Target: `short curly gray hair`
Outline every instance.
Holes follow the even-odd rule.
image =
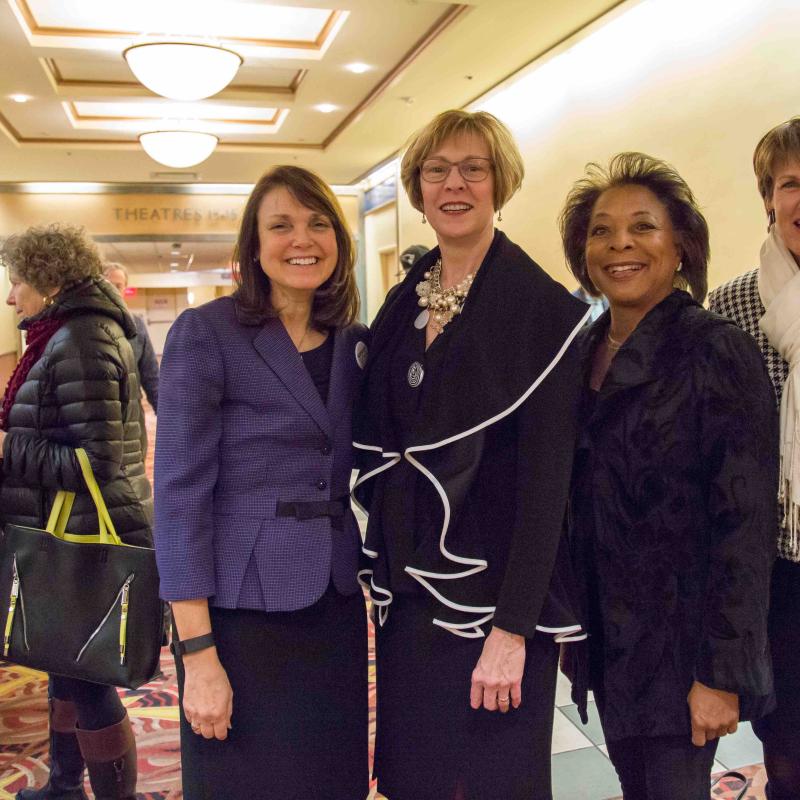
[[[47,226],[36,226],[29,228],[23,233],[9,236],[0,248],[0,261],[17,277],[43,294],[75,283],[90,277],[99,276],[102,272],[102,261],[96,247],[81,228],[66,225],[52,224]]]

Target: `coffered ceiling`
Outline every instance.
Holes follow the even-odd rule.
[[[464,105],[611,8],[619,0],[472,0],[460,4],[431,0],[189,0],[0,0],[0,181],[48,181],[137,182],[183,180],[249,183],[273,163],[298,162],[317,170],[332,183],[350,183],[398,150],[412,131],[444,108]],[[155,96],[136,81],[121,53],[132,44],[165,40],[212,42],[236,51],[244,61],[233,82],[215,97],[192,103],[178,103]],[[145,155],[137,141],[138,134],[168,125],[216,133],[221,143],[207,162],[174,174]],[[11,95],[27,95],[27,102],[16,103]]]

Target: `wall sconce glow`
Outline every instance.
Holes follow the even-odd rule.
[[[358,74],[362,74],[370,70],[371,68],[369,65],[361,62],[356,62],[346,65],[345,69],[353,73]]]
[[[212,154],[218,142],[218,138],[211,134],[195,131],[174,131],[157,131],[145,133],[139,136],[140,143],[147,154],[160,164],[174,168],[183,168],[196,165],[204,161]]]
[[[322,103],[315,106],[316,110],[317,110],[323,113],[330,113],[337,110],[337,106],[333,104],[327,103]]]
[[[123,52],[123,56],[137,79],[146,87],[157,94],[170,99],[186,101],[199,100],[217,94],[231,82],[243,62],[242,57],[230,49],[204,44],[157,42],[131,46]]]
[[[32,99],[32,97],[26,94],[17,93],[9,95],[9,99],[16,103],[22,104],[26,103]]]
[[[194,305],[195,301],[195,295],[193,291],[189,290],[188,292],[187,290],[187,301],[188,305]]]

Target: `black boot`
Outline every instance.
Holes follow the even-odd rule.
[[[72,702],[49,698],[49,729],[50,775],[47,784],[41,789],[23,789],[16,794],[17,800],[88,800],[83,788],[84,761],[80,751],[76,734],[76,710]]]
[[[119,723],[99,730],[85,730],[78,728],[76,732],[81,751],[88,770],[91,784],[96,800],[136,800],[137,758],[135,740],[127,714]]]

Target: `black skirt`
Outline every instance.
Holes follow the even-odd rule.
[[[378,781],[378,791],[393,800],[551,800],[550,758],[558,650],[552,637],[540,633],[527,641],[525,669],[522,686],[522,705],[504,714],[469,707],[471,674],[478,661],[485,639],[468,639],[454,635],[430,623],[435,613],[427,597],[396,596],[384,627],[376,626],[377,688],[377,723],[374,773]]]
[[[368,792],[368,708],[366,611],[362,592],[343,597],[332,588],[312,607],[298,611],[271,613],[247,610],[209,609],[219,656],[233,688],[232,728],[226,741],[208,740],[193,732],[181,709],[181,750],[184,799],[194,800],[364,800]],[[176,659],[182,710],[184,675],[180,658]]]

